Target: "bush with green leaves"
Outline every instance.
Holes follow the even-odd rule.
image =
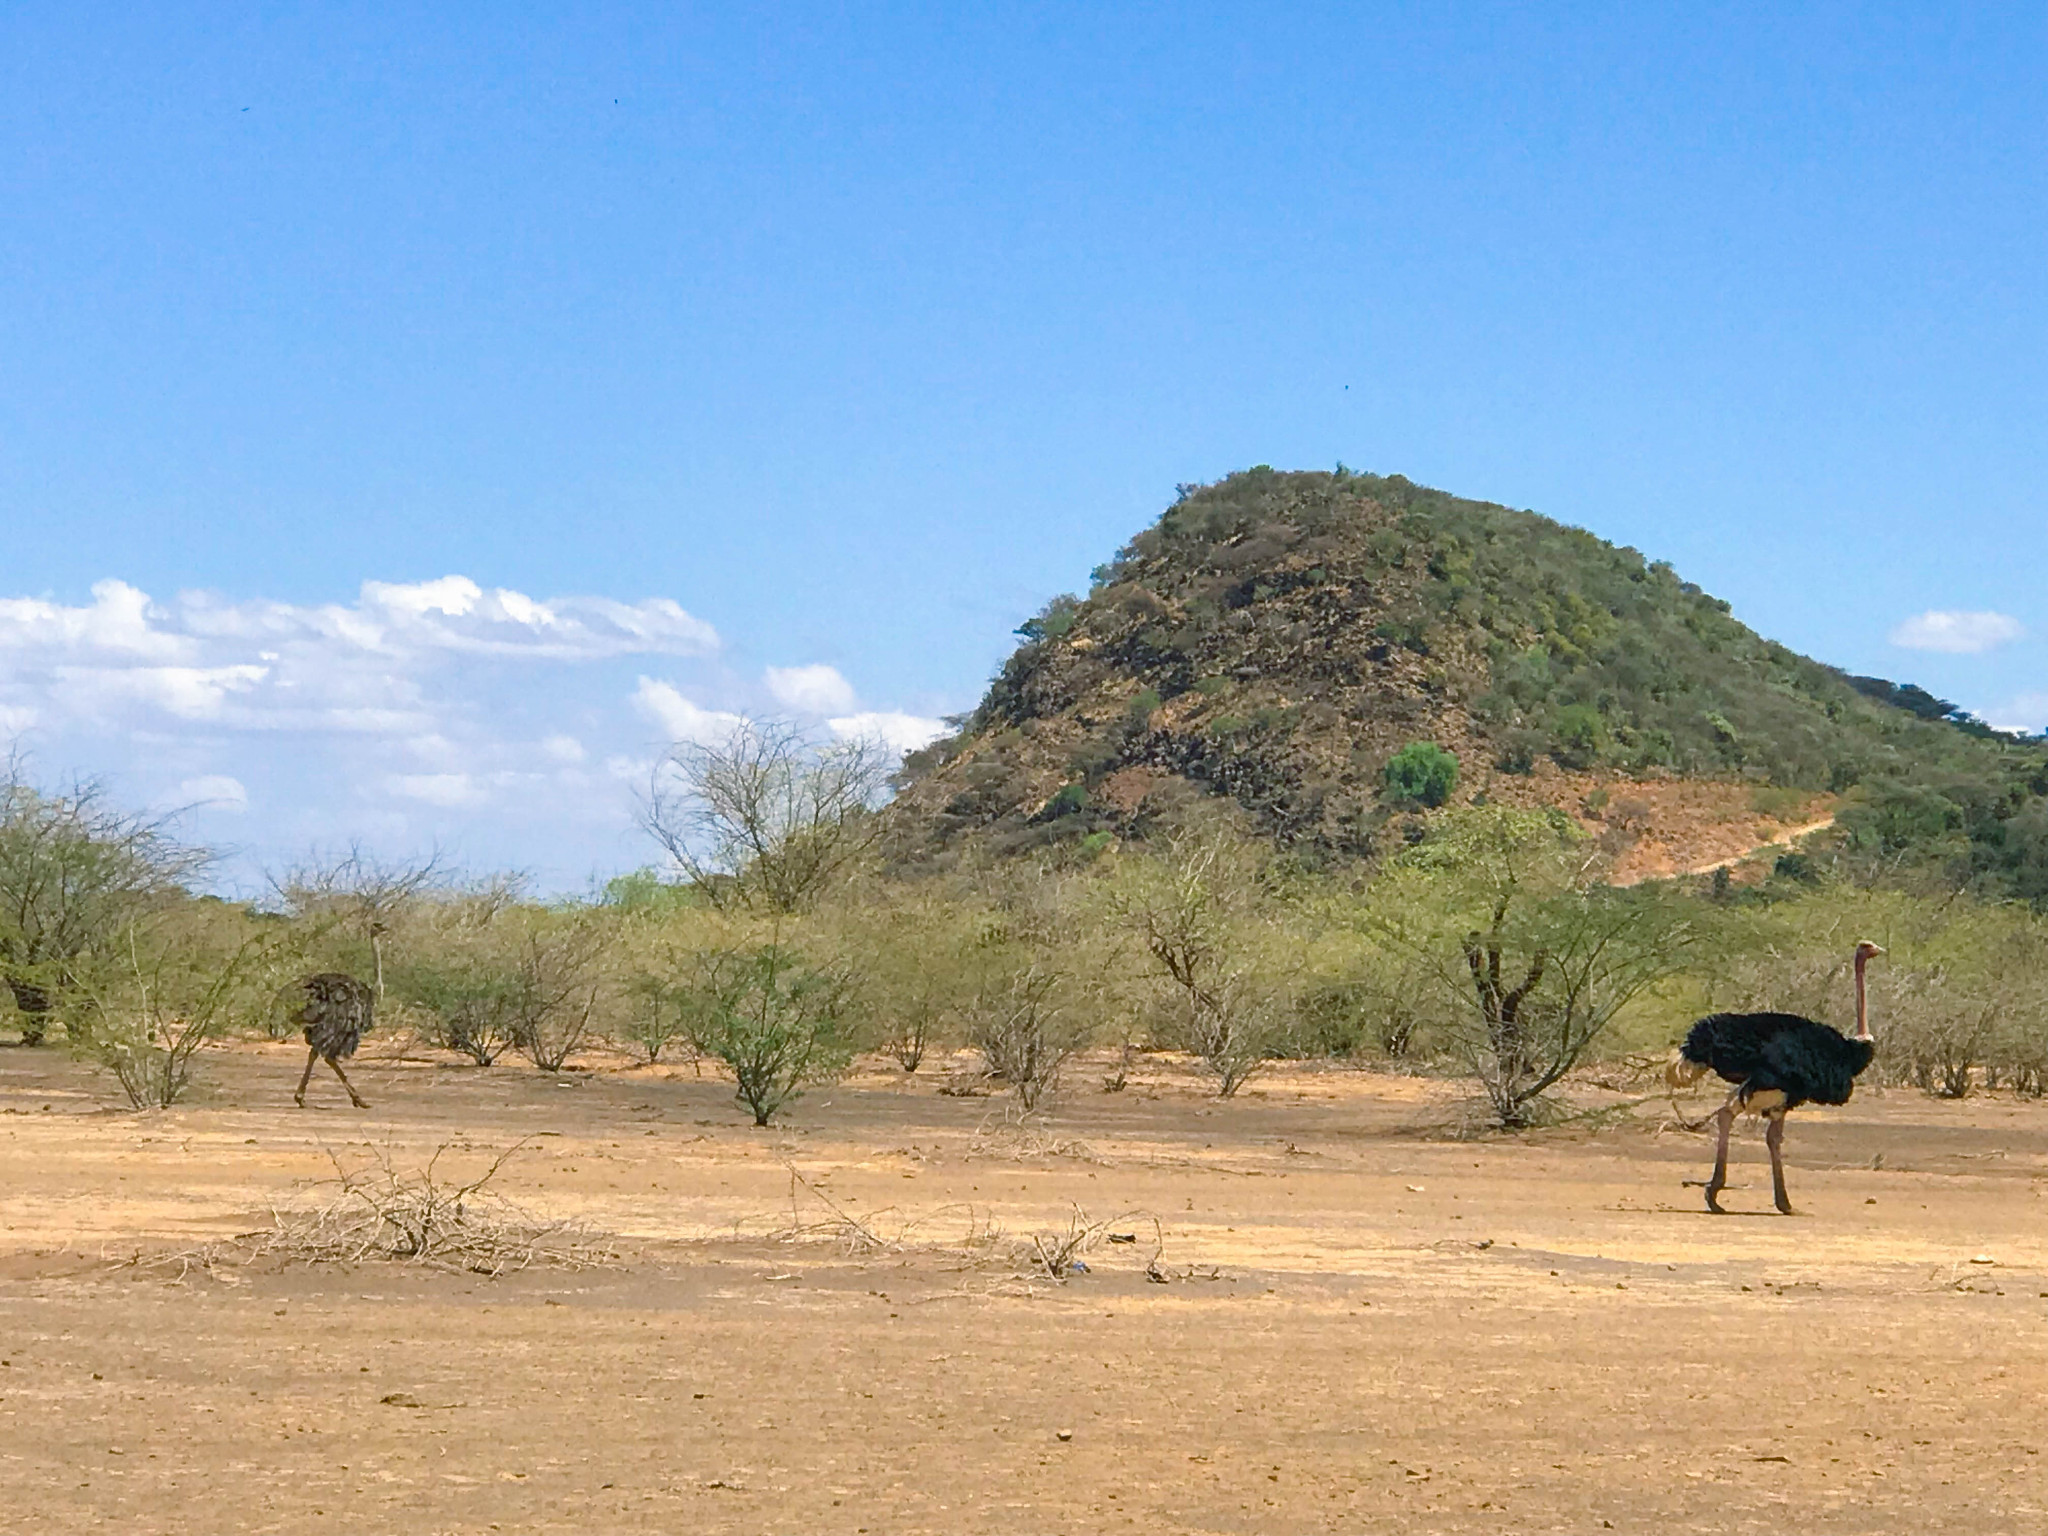
[[[122,934],[122,951],[106,953],[94,968],[73,972],[72,988],[91,1004],[92,1028],[81,1049],[115,1076],[134,1109],[161,1109],[173,1106],[190,1086],[196,1053],[236,1028],[259,1025],[284,977],[298,968],[299,956],[289,932],[250,930],[238,908],[214,914],[196,902]]]
[[[401,1000],[425,1009],[438,1023],[441,1043],[483,1066],[493,1065],[508,1049],[516,1049],[544,1071],[559,1071],[590,1036],[600,997],[607,984],[605,958],[613,937],[600,909],[554,910],[487,897],[466,896],[441,901],[409,927],[407,942],[392,970]]]
[[[1517,1129],[1541,1122],[1548,1111],[1548,1096],[1632,1001],[1681,972],[1699,935],[1695,906],[1670,891],[1647,885],[1621,890],[1600,882],[1598,860],[1563,816],[1486,806],[1445,818],[1423,842],[1407,850],[1369,894],[1371,917],[1381,940],[1413,956],[1451,1005],[1451,1038],[1500,1126]]]
[[[735,1076],[738,1097],[761,1127],[812,1083],[838,1079],[850,1064],[853,1048],[844,1025],[853,987],[845,971],[816,964],[790,945],[772,941],[739,948],[701,953],[690,960],[684,985],[691,1043],[701,1054],[720,1060]]]
[[[984,1060],[991,1076],[1009,1085],[1029,1110],[1057,1091],[1065,1067],[1117,1013],[1114,992],[1115,946],[1106,940],[1086,901],[1088,881],[1069,870],[1016,862],[987,871],[969,894],[980,914],[969,942],[956,953],[965,990],[960,1009],[962,1035]]]
[[[1459,764],[1455,755],[1434,742],[1416,741],[1404,746],[1391,757],[1385,766],[1383,780],[1388,797],[1396,803],[1435,807],[1445,804],[1454,792],[1458,781]]]
[[[1607,724],[1597,708],[1588,704],[1571,704],[1557,711],[1552,723],[1551,752],[1558,763],[1567,768],[1584,769],[1594,766],[1600,759],[1611,739]]]
[[[65,1016],[68,1002],[76,1002],[81,1022],[93,1005],[78,989],[82,974],[125,949],[124,938],[152,913],[184,899],[183,883],[209,862],[208,852],[177,843],[164,821],[123,811],[93,781],[80,781],[63,791],[45,791],[29,782],[22,762],[15,758],[0,769],[0,976],[12,997],[23,1044],[41,1044],[52,1019]]]
[[[913,885],[883,885],[867,890],[819,925],[860,982],[852,998],[850,1019],[863,1046],[884,1051],[907,1073],[916,1073],[929,1052],[964,1041],[964,1021],[980,985],[987,912],[970,892],[930,881]]]

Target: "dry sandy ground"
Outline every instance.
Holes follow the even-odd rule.
[[[1079,1073],[1048,1134],[1002,1132],[999,1105],[877,1072],[803,1100],[775,1130],[753,1130],[719,1082],[681,1071],[538,1072],[368,1060],[357,1076],[375,1108],[349,1112],[331,1080],[295,1111],[296,1050],[247,1046],[211,1056],[193,1104],[153,1117],[113,1110],[109,1085],[50,1051],[0,1050],[0,1526],[25,1531],[1467,1532],[2048,1530],[2048,1109],[1995,1099],[1950,1105],[1899,1092],[1792,1117],[1792,1220],[1772,1216],[1757,1138],[1742,1141],[1728,1218],[1699,1208],[1707,1141],[1650,1120],[1508,1141],[1444,1139],[1442,1088],[1337,1070],[1274,1076],[1221,1105],[1166,1067],[1112,1097]],[[444,1142],[461,1169],[530,1134],[500,1180],[524,1204],[623,1235],[632,1257],[618,1267],[487,1279],[395,1266],[167,1270],[118,1263],[249,1228],[271,1200],[305,1200],[335,1154],[417,1164]],[[1067,1284],[1028,1283],[984,1245],[971,1263],[952,1250],[993,1221],[1017,1236],[1064,1228],[1076,1205],[1144,1240],[1096,1249]],[[923,1218],[896,1250],[855,1258],[821,1235],[789,1241],[791,1165],[890,1235]],[[1145,1278],[1156,1216],[1167,1284]],[[829,1214],[799,1190],[806,1223]]]

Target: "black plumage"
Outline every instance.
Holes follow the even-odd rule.
[[[1760,1114],[1767,1120],[1766,1144],[1770,1155],[1775,1206],[1784,1215],[1793,1213],[1785,1185],[1781,1149],[1787,1112],[1803,1103],[1845,1104],[1852,1095],[1856,1078],[1872,1061],[1876,1044],[1869,1029],[1866,972],[1868,960],[1885,953],[1881,946],[1861,940],[1852,952],[1857,1028],[1852,1037],[1814,1020],[1782,1012],[1718,1013],[1701,1018],[1690,1029],[1667,1073],[1673,1089],[1693,1083],[1710,1071],[1736,1086],[1713,1118],[1717,1129],[1714,1169],[1704,1189],[1708,1209],[1719,1213],[1718,1195],[1725,1186],[1730,1133],[1738,1112]]]
[[[1871,1063],[1875,1042],[1847,1037],[1832,1027],[1797,1015],[1775,1012],[1711,1014],[1695,1022],[1679,1051],[1684,1059],[1737,1085],[1737,1103],[1744,1106],[1759,1093],[1773,1090],[1783,1095],[1786,1111],[1806,1102],[1836,1105],[1848,1102],[1857,1076]]]
[[[321,973],[306,977],[296,986],[301,998],[291,1018],[301,1025],[310,1052],[294,1100],[303,1107],[306,1087],[316,1062],[325,1060],[343,1084],[356,1108],[367,1108],[340,1066],[341,1060],[354,1054],[363,1035],[372,1027],[374,1015],[374,993],[368,985],[345,973]]]

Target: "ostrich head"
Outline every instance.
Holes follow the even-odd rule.
[[[1865,968],[1871,958],[1885,954],[1885,950],[1873,942],[1865,940],[1858,943],[1853,952],[1856,993],[1856,1040],[1868,1041],[1874,1038],[1869,1027],[1866,995]]]

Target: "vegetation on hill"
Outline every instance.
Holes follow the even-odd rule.
[[[2048,900],[2048,753],[2040,742],[1999,734],[1918,688],[1844,674],[1757,635],[1669,566],[1528,511],[1460,499],[1395,477],[1257,469],[1191,488],[1097,573],[1089,597],[1059,596],[1020,628],[1021,643],[959,731],[909,761],[896,815],[910,847],[931,851],[973,836],[1005,851],[1143,835],[1203,795],[1234,799],[1266,833],[1316,859],[1383,852],[1394,812],[1420,798],[1406,788],[1419,749],[1456,756],[1463,801],[1515,796],[1511,780],[1554,769],[1617,776],[1685,775],[1848,795],[1843,831],[1866,858],[1937,865],[1958,884]]]

